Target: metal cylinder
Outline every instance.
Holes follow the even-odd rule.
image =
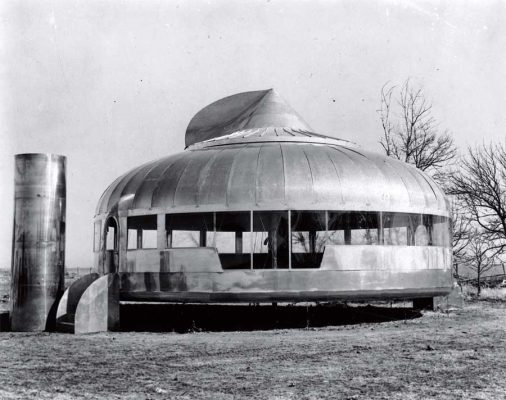
[[[66,204],[66,158],[60,155],[48,154],[17,154],[15,159],[14,217],[11,274],[11,330],[16,331],[39,331],[50,329],[54,321],[58,301],[64,289],[65,222]]]

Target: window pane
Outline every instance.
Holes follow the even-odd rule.
[[[365,245],[378,244],[378,229],[355,229],[351,231],[351,244],[358,245]]]
[[[175,230],[176,231],[172,231],[172,247],[176,248],[183,247],[199,247],[200,235],[200,231]]]
[[[427,237],[428,245],[433,245],[433,216],[431,215],[422,215],[422,223],[427,233]]]
[[[425,217],[432,217],[428,215],[421,215],[418,226],[416,227],[415,234],[415,246],[426,246],[430,245],[431,241],[431,232],[432,218],[428,219]]]
[[[343,245],[345,244],[344,237],[344,230],[329,230],[328,233],[328,244],[335,245]]]
[[[437,216],[433,216],[433,238],[432,236],[434,246],[443,246],[448,247],[450,246],[450,242],[449,219],[445,217]]]
[[[143,216],[136,216],[128,217],[127,222],[127,249],[131,250],[136,249],[148,249],[157,248],[157,215],[145,215]]]
[[[235,232],[216,232],[214,243],[213,247],[216,247],[218,253],[235,253]]]
[[[265,269],[275,269],[288,268],[288,213],[285,211],[274,211],[270,212],[253,212],[253,229],[256,234],[253,239],[254,241],[254,268]]]
[[[166,217],[166,229],[168,233],[168,243],[169,247],[207,247],[208,240],[214,243],[214,233],[213,213],[189,213],[185,214],[168,214]],[[211,236],[208,235],[210,232]]]
[[[419,214],[397,213],[383,213],[383,219],[384,241],[385,245],[408,245],[410,246],[415,245],[416,239],[416,231],[421,222],[421,217]],[[421,228],[419,231],[420,235],[423,233]]]
[[[106,246],[106,250],[114,250],[115,248],[115,228],[110,226],[107,229]]]
[[[251,261],[249,252],[251,236],[250,235],[251,226],[250,217],[250,212],[215,212],[215,228],[216,232],[215,237],[215,246],[218,252],[223,269],[250,269],[251,265]]]
[[[292,231],[292,253],[308,253],[310,252],[309,245],[309,232],[307,231],[295,231],[297,232]]]
[[[142,248],[145,249],[150,249],[157,248],[157,231],[155,230],[151,230],[143,229],[142,232]]]
[[[325,216],[325,212],[319,211],[291,211],[291,217],[292,231],[291,235],[292,255],[292,268],[319,268],[322,260],[324,250],[327,240]]]
[[[137,229],[128,229],[127,246],[127,248],[128,250],[137,249]]]
[[[268,253],[269,251],[268,240],[269,235],[268,232],[253,232],[253,253]]]
[[[375,212],[336,212],[330,211],[329,216],[328,228],[329,230],[329,244],[336,244],[369,245],[378,244],[379,218],[379,213]]]

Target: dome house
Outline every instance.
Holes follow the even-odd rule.
[[[99,200],[94,221],[94,256],[96,269],[102,274],[113,272],[120,274],[120,300],[188,302],[226,302],[329,301],[349,299],[425,299],[448,294],[452,288],[449,207],[444,194],[431,178],[413,166],[385,156],[365,151],[350,142],[315,133],[291,107],[272,89],[237,94],[212,103],[194,116],[186,131],[184,151],[136,167],[114,181]]]

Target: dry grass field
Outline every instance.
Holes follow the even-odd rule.
[[[461,310],[444,313],[427,312],[419,318],[378,323],[365,323],[304,329],[284,329],[261,331],[204,332],[180,334],[176,333],[132,332],[94,334],[81,336],[50,333],[0,333],[0,399],[248,399],[487,399],[506,398],[504,360],[506,356],[506,307],[505,303],[475,302]]]
[[[196,328],[192,333],[154,332],[119,332],[77,336],[53,333],[0,333],[0,399],[272,399],[506,399],[506,303],[501,301],[470,301],[463,309],[446,312],[426,312],[421,315],[388,312],[388,308],[355,307],[346,311],[346,319],[352,314],[359,317],[348,319],[349,324],[338,325],[339,315],[329,320],[330,326],[302,328],[242,331],[200,332]]]

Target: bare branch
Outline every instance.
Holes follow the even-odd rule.
[[[395,94],[396,86],[389,86],[388,82],[381,88],[381,106],[378,111],[383,129],[383,135],[379,141],[387,155],[412,164],[421,170],[436,174],[456,157],[457,152],[452,138],[448,131],[439,132],[437,124],[432,114],[432,104],[426,99],[422,89],[413,87],[409,79],[400,87],[399,97],[396,103],[399,110],[397,116],[393,113],[392,100]]]

